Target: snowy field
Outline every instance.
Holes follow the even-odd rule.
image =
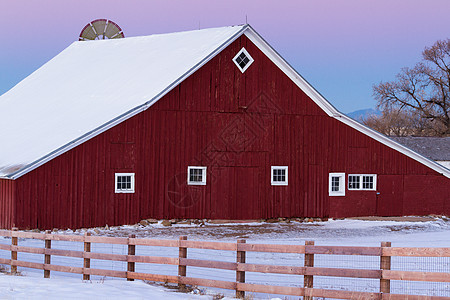
[[[126,226],[89,230],[93,235],[124,236],[135,233],[137,237],[168,239],[177,239],[182,235],[187,235],[189,240],[207,240],[232,242],[244,238],[249,243],[302,244],[307,240],[314,240],[316,245],[379,246],[381,241],[391,241],[393,247],[450,247],[450,219],[438,218],[428,220],[409,218],[408,221],[390,221],[330,220],[326,222],[300,223],[296,222],[284,223],[262,223],[234,224],[176,225],[165,227],[159,224],[144,226]],[[195,291],[208,295],[182,294],[160,286],[147,284],[140,281],[128,282],[124,279],[104,278],[93,275],[91,281],[83,282],[79,274],[52,272],[50,280],[43,278],[43,271],[18,267],[23,276],[14,276],[0,275],[0,299],[59,299],[63,298],[136,299],[212,299],[213,295],[222,294],[229,297],[234,296],[234,291],[204,288]],[[320,267],[379,269],[379,257],[334,255],[315,255],[315,266]],[[314,276],[314,288],[353,290],[368,292],[379,292],[379,279],[336,278]],[[422,258],[392,257],[392,270],[400,270],[442,272],[450,272],[450,258]],[[443,296],[450,297],[450,285],[446,283],[399,281],[391,281],[391,292]],[[247,252],[247,262],[252,263],[297,266],[303,266],[304,256],[299,254],[288,254]],[[246,283],[298,286],[303,286],[303,276],[291,275],[254,273],[246,272]],[[188,249],[188,258],[235,262],[236,252],[198,249]],[[187,267],[187,276],[193,277],[234,281],[235,277],[234,271]],[[136,255],[144,255],[178,257],[178,248],[136,246]],[[136,263],[136,271],[158,274],[177,275],[177,266]],[[92,252],[127,254],[127,246],[115,245],[92,244]],[[95,260],[91,260],[91,268],[126,270],[126,263]],[[58,249],[83,250],[83,243],[52,241],[52,248]],[[52,256],[52,263],[71,266],[82,266],[82,259]],[[43,255],[19,253],[19,259],[43,263]],[[19,245],[26,246],[43,247],[43,241],[19,239]],[[291,298],[277,295],[251,294],[254,299]],[[83,230],[75,232],[67,230],[57,233],[72,234],[84,234]],[[0,251],[0,257],[9,258],[10,252]],[[10,244],[10,238],[1,238],[0,243]]]
[[[26,272],[26,276],[16,276],[0,275],[0,299],[99,299],[165,299],[169,300],[192,299],[211,299],[211,296],[204,296],[189,294],[172,292],[166,288],[153,286],[147,284],[141,281],[129,282],[125,280],[95,280],[91,282],[84,282],[78,279],[67,277],[58,277],[50,279],[43,279],[40,273],[39,275],[33,272]]]

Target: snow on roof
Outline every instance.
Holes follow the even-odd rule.
[[[47,63],[0,97],[0,140],[2,144],[0,148],[0,177],[10,177],[29,166],[76,141],[113,120],[118,120],[125,114],[138,109],[143,110],[157,100],[194,69],[211,58],[216,51],[239,36],[246,26],[233,26],[184,32],[119,39],[75,42]]]

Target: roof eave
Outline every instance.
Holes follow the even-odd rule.
[[[339,115],[341,116],[335,116],[335,118],[342,122],[363,133],[377,140],[383,144],[406,155],[411,158],[423,164],[437,172],[449,178],[450,178],[450,170],[432,160],[427,158],[411,149],[376,131],[360,123],[349,117],[344,114]]]
[[[271,59],[273,63],[279,67],[284,73],[318,105],[327,115],[332,116],[336,114],[340,114],[336,108],[328,101],[304,78],[262,37],[249,25],[249,29],[245,34],[265,55]]]

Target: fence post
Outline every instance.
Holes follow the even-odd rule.
[[[45,265],[50,265],[51,263],[51,255],[46,253],[45,252],[44,260],[44,278],[50,278],[50,270],[46,269],[46,267]],[[48,239],[47,235],[50,235],[51,233],[50,229],[45,231],[45,235],[44,244],[45,250],[50,249],[51,249],[51,239]]]
[[[244,251],[239,251],[239,244],[243,243],[247,243],[245,239],[240,239],[238,240],[237,241],[237,256],[236,258],[237,266],[241,263],[245,263],[246,261],[246,252]],[[245,271],[236,271],[236,282],[239,283],[245,283]],[[236,286],[236,298],[245,298],[245,291],[240,291]]]
[[[84,236],[84,250],[83,257],[84,255],[83,268],[83,280],[90,280],[90,275],[85,273],[85,270],[90,268],[90,258],[87,258],[85,254],[91,252],[91,244],[90,242],[86,242],[86,237],[90,236],[91,234],[88,232],[86,232]]]
[[[380,265],[380,269],[383,270],[390,270],[391,268],[391,257],[389,256],[383,256],[383,251],[381,248]],[[380,292],[384,294],[385,293],[390,293],[390,280],[388,279],[383,279],[382,273],[381,271],[380,286]],[[381,247],[391,247],[391,242],[381,242]]]
[[[10,268],[11,274],[16,274],[17,272],[17,266],[12,264],[17,260],[17,251],[13,251],[11,248],[11,264]],[[13,246],[17,246],[18,244],[18,240],[17,236],[12,235],[19,230],[15,227],[12,228],[11,241],[11,245]]]
[[[178,272],[178,276],[181,277],[185,277],[187,274],[187,267],[181,263],[181,259],[183,258],[187,258],[187,248],[185,247],[181,247],[181,241],[186,240],[187,240],[187,236],[180,236],[179,239],[180,243],[179,244],[179,253]],[[186,288],[186,285],[179,282],[178,285],[179,288],[183,290]]]
[[[313,288],[313,275],[304,275],[304,283],[305,293],[304,300],[311,300],[314,298],[311,296],[307,295],[308,291],[307,289],[309,288]],[[314,254],[308,254],[307,252],[307,248],[309,247],[305,247],[305,251],[304,264],[305,267],[314,267]],[[315,242],[313,241],[305,241],[305,246],[309,245],[314,246]]]
[[[134,256],[135,254],[135,245],[130,245],[129,240],[130,242],[130,238],[135,238],[136,236],[135,234],[131,234],[130,236],[129,234],[128,245],[128,256]],[[127,264],[127,281],[134,281],[134,279],[130,278],[128,278],[128,272],[135,272],[135,262],[132,262],[128,261]],[[128,258],[127,260],[129,260]]]

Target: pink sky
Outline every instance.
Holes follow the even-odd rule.
[[[276,1],[258,0],[243,1],[187,0],[131,0],[126,1],[108,0],[41,0],[37,1],[23,0],[0,0],[0,22],[3,37],[0,47],[0,95],[5,92],[77,39],[81,30],[89,21],[99,18],[111,19],[122,27],[126,36],[148,35],[153,34],[239,24],[245,23],[245,18],[286,60],[339,110],[346,112],[376,106],[372,96],[372,85],[384,81],[393,79],[401,67],[411,66],[420,59],[420,54],[424,47],[439,39],[448,38],[450,25],[448,14],[450,10],[450,0],[381,0],[377,1],[361,0],[317,0]]]

